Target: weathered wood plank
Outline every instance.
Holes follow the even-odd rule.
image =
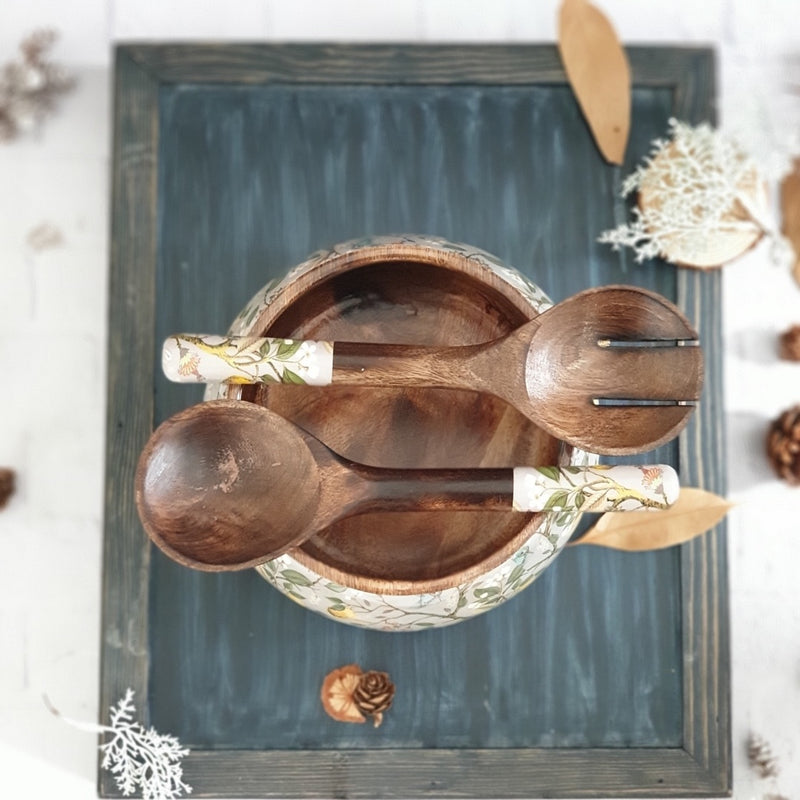
[[[192,45],[168,43],[160,46],[129,44],[124,47],[131,58],[160,81],[171,83],[228,83],[245,85],[272,82],[339,84],[510,85],[536,83],[565,83],[566,76],[554,45],[471,45],[449,44],[438,45],[386,44],[349,46],[336,44],[222,44]],[[680,91],[676,76],[703,69],[708,50],[691,47],[661,48],[656,58],[651,48],[633,46],[627,50],[637,85],[673,87]]]
[[[316,751],[300,753],[204,752],[192,755],[184,762],[186,779],[201,788],[192,796],[263,797],[397,798],[463,798],[574,797],[578,798],[627,797],[687,797],[718,796],[727,790],[681,749],[612,749],[589,750],[451,750],[438,752],[435,759],[420,758],[419,751]]]
[[[133,478],[139,453],[152,428],[152,364],[154,348],[156,229],[157,156],[158,120],[154,112],[159,85],[120,50],[115,63],[112,230],[109,291],[108,392],[106,440],[106,485],[104,531],[100,709],[104,722],[108,711],[130,687],[136,692],[136,703],[147,721],[147,710],[149,548],[142,536],[133,496]],[[102,795],[116,791],[108,772],[99,772],[99,789]]]
[[[682,583],[684,616],[684,748],[730,793],[732,786],[732,760],[730,734],[730,684],[726,525],[724,521],[712,531],[683,547]],[[698,330],[706,354],[705,386],[701,405],[679,440],[682,480],[688,485],[701,487],[724,496],[727,490],[724,466],[726,462],[723,398],[722,277],[719,272],[680,270],[678,284],[678,300]],[[714,96],[715,64],[712,52],[697,59],[695,67],[675,90],[675,117],[687,121],[716,123],[716,109]]]

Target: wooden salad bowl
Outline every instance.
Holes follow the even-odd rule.
[[[481,343],[503,336],[541,312],[550,301],[539,290],[487,254],[437,240],[401,237],[340,246],[314,256],[291,271],[279,285],[257,295],[232,326],[231,333],[275,337],[436,345]],[[520,465],[587,463],[587,455],[547,434],[504,401],[477,391],[434,388],[368,388],[348,386],[313,387],[262,384],[211,386],[206,398],[237,398],[260,404],[298,425],[347,458],[379,467],[506,467]],[[308,573],[337,585],[380,596],[426,594],[462,585],[506,563],[540,527],[544,515],[491,511],[420,512],[372,512],[338,521],[288,554]],[[561,519],[562,530],[578,521],[568,516]]]

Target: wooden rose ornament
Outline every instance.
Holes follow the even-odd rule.
[[[320,693],[320,698],[324,709],[329,716],[338,721],[353,723],[364,723],[368,717],[372,719],[374,728],[382,724],[384,714],[391,706],[395,693],[395,687],[387,673],[374,670],[364,672],[356,663],[332,670],[324,679]]]

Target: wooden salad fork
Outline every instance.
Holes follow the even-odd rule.
[[[675,437],[684,428],[702,392],[703,356],[696,331],[677,306],[655,292],[632,286],[615,285],[585,290],[555,305],[500,339],[467,346],[426,346],[361,342],[298,341],[290,339],[177,334],[164,341],[161,364],[168,379],[179,382],[280,383],[385,387],[449,387],[490,393],[503,399],[551,435],[590,452],[615,455],[640,453],[654,448]]]

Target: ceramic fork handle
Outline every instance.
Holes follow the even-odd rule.
[[[667,465],[597,465],[588,467],[518,467],[514,469],[513,490],[513,508],[523,511],[553,511],[566,510],[603,513],[610,511],[625,511],[666,509],[674,503],[679,494],[679,481],[675,470]]]
[[[182,383],[282,383],[324,386],[333,383],[375,386],[439,386],[477,388],[477,379],[470,365],[470,355],[483,346],[441,347],[353,342],[304,341],[279,338],[227,336],[182,333],[170,336],[164,342],[162,352],[162,369],[171,381]]]
[[[333,343],[324,341],[304,341],[276,338],[241,337],[198,334],[177,334],[165,339],[162,350],[162,369],[167,378],[178,383],[278,383],[303,384],[323,386],[331,383],[333,363]]]

